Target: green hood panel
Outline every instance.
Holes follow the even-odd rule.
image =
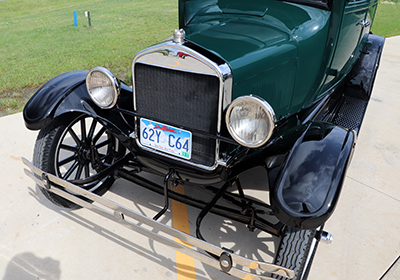
[[[250,1],[251,5],[242,5],[243,1],[192,1],[185,1],[186,39],[191,42],[208,50],[221,58],[229,64],[233,73],[233,99],[241,95],[252,94],[260,96],[269,102],[274,109],[278,118],[291,114],[303,107],[305,101],[312,98],[314,89],[323,57],[323,52],[326,42],[330,13],[319,9],[286,2],[274,1]]]
[[[186,37],[188,40],[208,49],[222,58],[227,61],[234,73],[235,83],[240,83],[263,72],[268,68],[286,61],[295,60],[298,55],[298,51],[297,42],[292,38],[290,33],[282,31],[267,24],[260,25],[258,22],[247,21],[235,19],[231,19],[190,35]]]

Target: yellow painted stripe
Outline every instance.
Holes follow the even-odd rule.
[[[178,230],[190,234],[190,229],[188,217],[187,207],[185,204],[178,202],[174,200],[171,200],[172,215],[173,221],[173,227]],[[193,258],[177,251],[176,252],[176,258],[177,272],[178,280],[196,279],[196,276],[194,260]],[[175,191],[179,193],[184,194],[184,185],[178,185]],[[192,249],[192,246],[176,238],[175,237],[175,242],[182,244]]]

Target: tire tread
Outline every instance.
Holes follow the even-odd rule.
[[[286,268],[294,270],[296,276],[292,279],[299,280],[306,280],[303,277],[302,279],[303,271],[307,269],[306,266],[307,259],[310,252],[311,245],[315,235],[316,230],[300,230],[288,227],[284,233],[280,243],[280,245],[275,258],[275,264],[282,266]],[[283,280],[287,278],[281,276],[273,275],[272,277],[276,279]]]

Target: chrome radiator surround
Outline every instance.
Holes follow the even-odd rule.
[[[196,51],[182,44],[177,44],[171,41],[168,41],[144,50],[135,55],[132,65],[133,92],[134,108],[137,113],[137,100],[135,74],[135,68],[136,64],[141,64],[171,70],[194,74],[198,74],[202,76],[215,76],[219,81],[217,112],[215,112],[216,116],[216,131],[213,131],[217,136],[220,135],[222,123],[222,111],[230,104],[232,97],[232,71],[226,63],[218,64]],[[212,163],[208,164],[197,163],[192,161],[173,156],[142,145],[139,138],[140,130],[136,120],[135,125],[135,131],[134,135],[137,145],[142,149],[172,159],[209,171],[214,170],[220,165],[224,165],[223,161],[219,156],[219,140],[215,140],[215,151]],[[194,126],[193,130],[198,130]],[[204,132],[210,133],[208,130]]]

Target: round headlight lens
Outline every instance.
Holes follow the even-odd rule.
[[[108,70],[102,67],[96,67],[90,71],[87,75],[86,80],[86,85],[90,96],[95,103],[100,107],[105,109],[113,107],[116,103],[118,99],[120,88],[119,83],[113,74]]]
[[[256,96],[243,96],[234,100],[230,105],[226,113],[226,121],[228,129],[233,138],[239,143],[244,146],[252,148],[256,148],[265,144],[271,136],[273,131],[276,119],[275,114],[271,106],[264,100]]]

